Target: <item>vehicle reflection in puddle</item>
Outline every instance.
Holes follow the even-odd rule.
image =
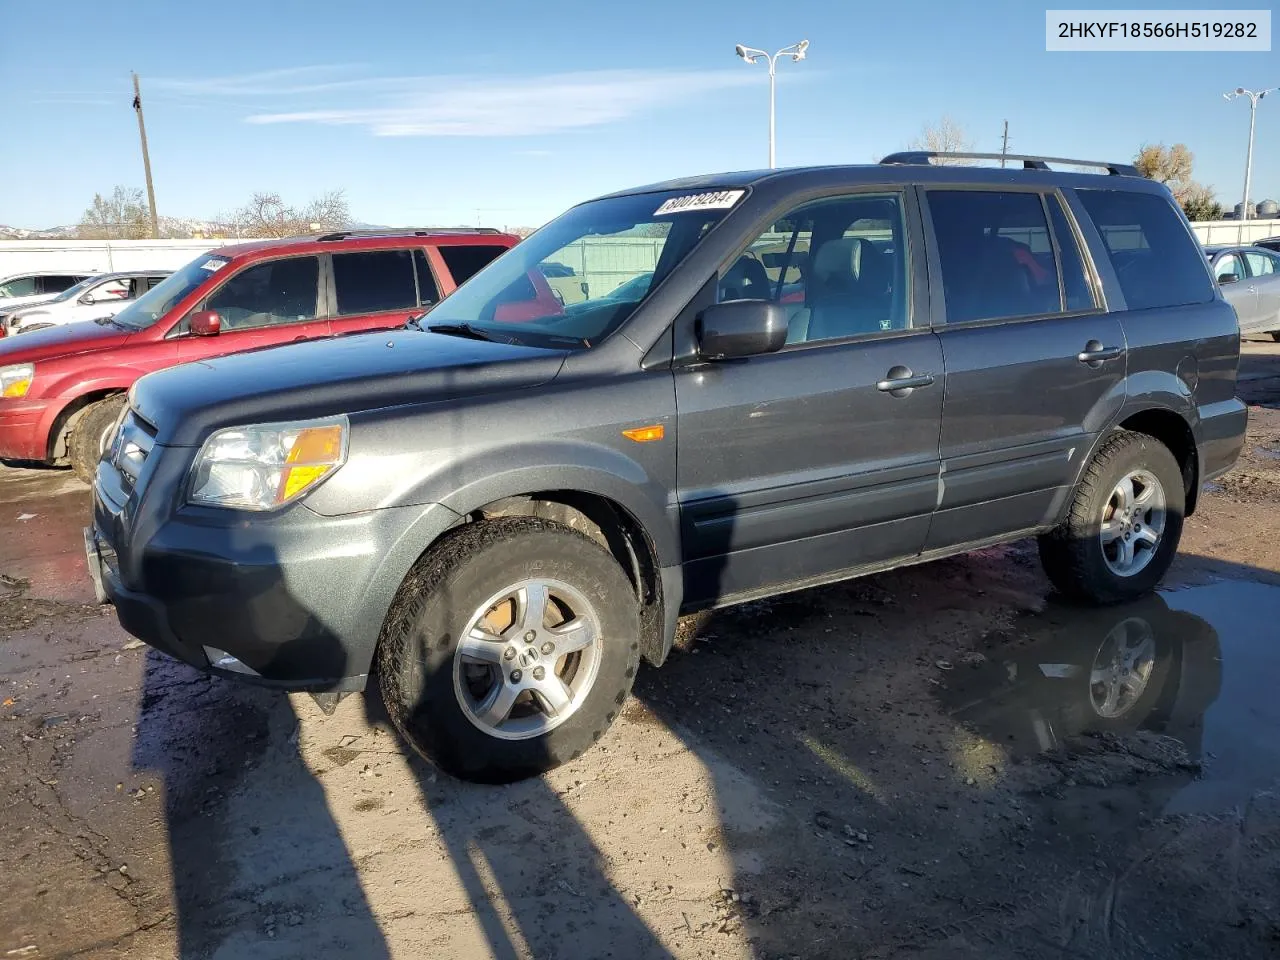
[[[1280,660],[1280,587],[1249,581],[1224,581],[1165,593],[1113,608],[1085,609],[1051,604],[1044,613],[1024,618],[982,651],[986,659],[971,667],[958,667],[938,695],[958,722],[1003,747],[1014,757],[1061,750],[1086,735],[1147,733],[1173,737],[1185,747],[1185,755],[1165,765],[1176,783],[1165,782],[1160,804],[1163,813],[1218,812],[1235,807],[1280,779],[1280,697],[1277,693]],[[1139,752],[1160,744],[1145,740]]]

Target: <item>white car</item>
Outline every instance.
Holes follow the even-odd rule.
[[[16,309],[51,300],[59,294],[90,276],[90,272],[83,271],[75,273],[55,272],[31,272],[0,277],[0,315],[6,314]]]
[[[65,291],[50,301],[10,312],[3,320],[3,334],[11,335],[51,326],[86,320],[110,318],[127,304],[161,282],[172,271],[128,271],[91,276]]]

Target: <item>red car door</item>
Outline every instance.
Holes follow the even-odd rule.
[[[331,328],[322,308],[320,258],[312,255],[280,258],[253,263],[231,276],[197,308],[217,313],[221,321],[219,334],[211,336],[183,335],[179,342],[179,358],[184,362],[260,347],[329,336]]]
[[[440,299],[438,284],[422,247],[403,248],[355,251],[331,254],[332,302],[331,330],[335,334],[399,327]]]

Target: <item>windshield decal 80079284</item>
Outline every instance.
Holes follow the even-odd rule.
[[[668,199],[655,210],[654,215],[658,216],[689,211],[730,208],[746,193],[744,189],[705,192],[700,194],[685,195]]]

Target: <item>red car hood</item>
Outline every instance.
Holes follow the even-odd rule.
[[[0,338],[0,365],[32,362],[111,348],[121,344],[136,332],[111,324],[100,325],[92,320],[56,326]]]

